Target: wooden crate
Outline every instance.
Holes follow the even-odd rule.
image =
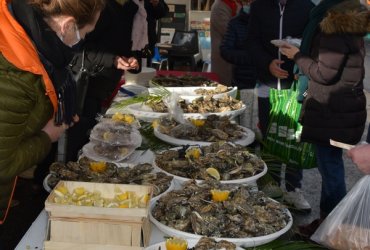
[[[58,204],[54,203],[55,193],[51,192],[45,203],[45,208],[49,215],[50,224],[49,231],[49,239],[44,243],[48,245],[56,243],[68,243],[106,245],[122,246],[145,247],[149,244],[151,230],[148,216],[149,212],[149,202],[146,208],[109,208],[66,205]],[[117,187],[123,191],[133,191],[139,196],[148,194],[152,195],[152,186],[96,183],[84,182],[60,181],[55,188],[64,185],[70,191],[78,187],[83,187],[89,192],[100,191],[103,198],[113,198],[116,193],[114,191]]]

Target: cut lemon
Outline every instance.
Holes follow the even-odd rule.
[[[139,200],[139,204],[138,204],[140,208],[146,207],[150,199],[150,198],[149,194],[144,194],[146,195],[141,196]]]
[[[195,119],[190,121],[193,122],[191,123],[197,127],[199,127],[204,126],[205,122],[205,120]]]
[[[118,200],[122,201],[128,199],[128,195],[127,192],[123,192],[125,193],[119,194],[116,196]]]
[[[90,169],[91,171],[101,173],[105,171],[107,167],[105,162],[90,162]]]
[[[116,112],[118,113],[116,113],[112,116],[112,120],[117,121],[122,121],[124,119],[124,115],[120,113]]]
[[[155,119],[152,123],[152,127],[155,129],[158,127],[160,123],[158,119]]]
[[[212,189],[211,192],[212,196],[212,200],[218,202],[224,201],[228,199],[230,192],[231,191],[226,190],[222,190]]]
[[[186,152],[185,157],[189,159],[198,159],[200,157],[201,153],[201,149],[197,147],[193,147],[186,150]]]
[[[212,167],[208,168],[207,167],[206,171],[208,174],[217,180],[220,180],[220,175],[217,169],[216,169]]]
[[[60,186],[55,189],[55,193],[59,196],[63,196],[67,194],[69,192],[67,188],[64,186]]]
[[[135,119],[132,115],[126,114],[124,114],[123,117],[123,121],[129,124],[132,124],[135,120]]]
[[[83,195],[85,192],[85,188],[83,187],[78,187],[74,189],[73,192],[74,193],[79,196]]]
[[[165,245],[167,250],[186,250],[188,245],[187,241],[185,239],[179,238],[169,238],[171,239],[167,239]]]

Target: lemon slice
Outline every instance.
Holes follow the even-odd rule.
[[[230,192],[231,191],[225,190],[212,189],[211,192],[212,196],[212,200],[218,202],[224,201],[228,199]]]
[[[73,192],[74,193],[79,196],[82,196],[85,192],[85,188],[83,187],[78,187],[74,189]]]
[[[198,147],[193,147],[186,150],[186,152],[185,157],[189,159],[199,159],[199,158],[201,154],[201,149]]]
[[[124,114],[123,117],[123,121],[129,124],[132,124],[135,120],[134,116],[128,114]]]
[[[169,238],[171,239],[167,239],[165,245],[167,250],[186,250],[188,245],[187,241],[185,239],[179,238]]]
[[[158,119],[155,119],[152,123],[152,127],[155,129],[158,127],[160,123]]]
[[[212,167],[208,168],[207,167],[206,171],[208,174],[217,180],[220,180],[220,175],[217,169],[216,169]]]
[[[120,113],[116,112],[118,113],[116,113],[112,116],[112,120],[116,121],[120,121],[124,119],[124,115]]]
[[[128,199],[128,194],[129,193],[125,192],[124,193],[116,195],[117,199],[120,201],[122,201]]]
[[[69,192],[67,188],[64,186],[60,186],[58,187],[54,190],[55,194],[56,194],[61,197],[65,195]]]
[[[106,163],[104,162],[90,162],[90,169],[91,171],[101,173],[105,171],[107,167]]]
[[[197,127],[199,127],[204,126],[205,122],[205,120],[195,119],[190,121],[193,122],[191,123]]]

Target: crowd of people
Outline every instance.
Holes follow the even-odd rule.
[[[143,57],[149,66],[157,40],[156,21],[166,15],[169,9],[164,0],[0,0],[0,92],[2,96],[0,103],[0,223],[4,221],[9,210],[18,174],[37,164],[34,174],[35,185],[40,186],[48,171],[50,164],[55,161],[58,140],[63,133],[67,134],[66,161],[76,161],[79,149],[88,141],[89,131],[96,123],[96,115],[102,112],[102,102],[110,96],[126,71],[140,73]],[[370,14],[365,5],[358,0],[322,0],[316,5],[309,0],[216,0],[212,7],[211,15],[212,71],[218,74],[222,83],[239,87],[241,100],[246,104],[247,108],[240,121],[241,125],[252,128],[257,121],[253,119],[255,110],[258,110],[258,127],[265,138],[269,120],[270,108],[269,89],[288,89],[298,77],[303,91],[298,101],[302,101],[302,110],[299,121],[303,126],[301,141],[311,143],[315,146],[318,169],[322,178],[320,217],[308,225],[300,226],[300,232],[306,236],[310,236],[347,193],[344,175],[343,150],[330,145],[330,139],[353,145],[358,144],[363,134],[366,121],[366,99],[363,91],[365,50],[363,37],[370,31]],[[302,169],[292,167],[285,174],[284,200],[300,211],[310,212],[311,207],[301,193]],[[346,153],[364,174],[370,174],[370,145],[358,145]],[[286,43],[278,48],[270,40],[283,39],[288,37],[301,39],[300,47]],[[280,178],[275,178],[276,183],[280,186]],[[258,106],[254,106],[254,99],[258,99]]]

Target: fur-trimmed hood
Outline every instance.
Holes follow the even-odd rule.
[[[360,4],[358,0],[346,0],[336,5],[330,9],[325,17],[320,24],[321,31],[327,34],[365,34],[370,32],[370,12],[364,5]]]

